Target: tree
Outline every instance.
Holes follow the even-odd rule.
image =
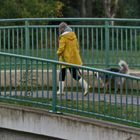
[[[140,18],[140,9],[139,11],[140,7],[140,1],[138,0],[132,0],[134,1],[130,0],[123,0],[119,1],[119,3],[118,16],[122,18]]]
[[[63,4],[63,3],[58,0],[26,0],[0,0],[0,18],[26,18],[31,17],[29,18],[40,17],[61,17],[62,15],[61,8],[62,10]]]

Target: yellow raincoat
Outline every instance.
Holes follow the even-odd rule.
[[[57,51],[57,54],[59,58],[59,61],[70,63],[80,65],[82,65],[82,61],[79,53],[79,47],[78,43],[77,38],[74,32],[64,32],[61,36],[60,34],[59,41],[59,47]]]

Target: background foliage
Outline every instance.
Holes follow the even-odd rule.
[[[138,0],[73,0],[25,0],[0,0],[0,18],[11,18],[38,17],[109,17],[128,18],[140,18],[140,1]]]

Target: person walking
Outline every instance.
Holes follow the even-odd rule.
[[[61,22],[59,25],[59,30],[60,34],[59,39],[59,46],[57,52],[57,56],[58,54],[59,61],[69,63],[78,65],[82,65],[82,62],[79,51],[79,47],[77,38],[75,32],[73,32],[71,28],[65,22]],[[78,68],[72,68],[63,66],[60,68],[59,79],[59,88],[57,92],[57,96],[58,95],[64,94],[65,78],[66,74],[66,69],[69,69],[70,73],[74,79],[79,81],[80,85],[84,88],[84,95],[86,96],[88,93],[88,88],[89,88],[88,84],[81,76]]]

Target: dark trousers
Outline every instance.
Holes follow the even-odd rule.
[[[69,69],[70,73],[75,80],[79,80],[81,77],[78,69],[74,68],[61,68],[60,70],[59,77],[59,81],[65,81],[66,74],[66,70]]]

